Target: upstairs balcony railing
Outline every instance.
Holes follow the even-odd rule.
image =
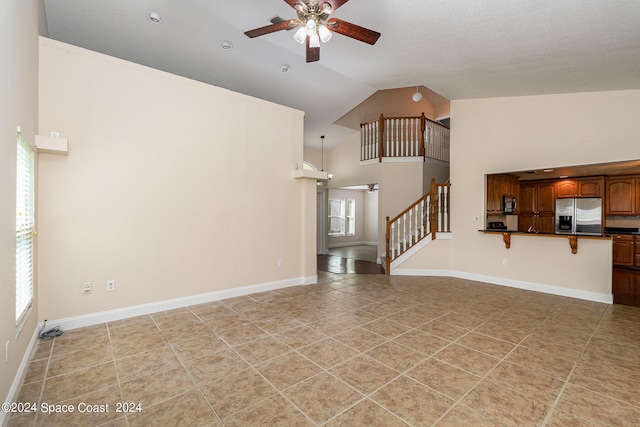
[[[382,162],[383,158],[404,157],[420,157],[449,162],[450,133],[449,128],[439,123],[426,118],[424,113],[419,117],[385,117],[381,115],[379,119],[375,121],[361,124],[361,161],[377,159]]]

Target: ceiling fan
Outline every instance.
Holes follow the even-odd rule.
[[[320,59],[320,41],[325,43],[331,39],[333,32],[373,45],[376,43],[381,34],[375,31],[335,18],[331,17],[332,13],[349,0],[283,0],[297,11],[298,19],[286,20],[244,32],[248,37],[252,38],[283,30],[288,30],[299,27],[294,36],[295,40],[302,44],[306,42],[306,62],[314,62]]]

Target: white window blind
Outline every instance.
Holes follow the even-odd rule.
[[[355,199],[329,199],[329,236],[337,237],[338,236],[351,236],[355,235]]]
[[[34,258],[35,222],[35,187],[34,150],[22,135],[18,132],[17,151],[16,222],[16,324],[20,323],[28,312],[34,298]]]
[[[345,210],[345,203],[344,199],[329,199],[329,236],[344,236],[345,226],[344,216]]]

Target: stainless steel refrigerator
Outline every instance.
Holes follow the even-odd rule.
[[[557,234],[596,235],[602,235],[602,198],[570,198],[566,199],[556,199],[555,222],[555,229]]]

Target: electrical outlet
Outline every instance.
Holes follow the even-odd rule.
[[[283,260],[277,260],[277,268],[283,268]]]
[[[507,266],[508,264],[508,260],[506,259],[502,259],[502,266]]]
[[[90,294],[92,291],[92,283],[90,282],[85,282],[83,286],[83,293],[86,294]]]
[[[114,291],[116,290],[115,285],[115,280],[108,280],[106,283],[106,291],[109,292]]]

